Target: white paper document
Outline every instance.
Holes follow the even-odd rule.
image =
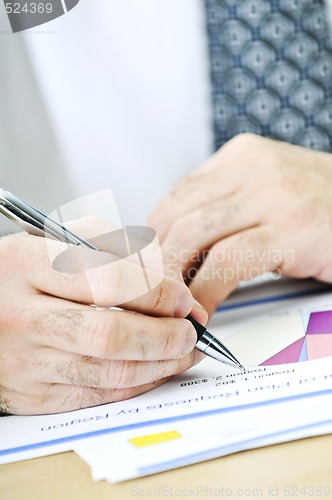
[[[308,406],[308,399],[286,401],[281,403],[257,407],[252,407],[236,412],[228,412],[220,414],[208,413],[197,420],[193,419],[183,419],[163,424],[152,425],[139,429],[129,430],[79,444],[73,449],[91,466],[93,480],[105,479],[111,482],[121,481],[166,470],[252,448],[324,433],[332,432],[331,412],[332,408],[332,398],[320,397],[317,394]]]
[[[212,359],[208,359],[153,391],[125,401],[62,414],[31,417],[8,417],[0,419],[0,464],[74,449],[91,466],[94,479],[106,479],[110,481],[119,481],[177,467],[241,450],[308,436],[332,432],[332,357],[332,330],[332,293],[318,284],[301,287],[297,284],[287,286],[283,292],[272,294],[266,289],[263,295],[261,289],[244,290],[225,303],[210,322],[209,330],[223,341],[246,367],[246,372],[236,371]]]

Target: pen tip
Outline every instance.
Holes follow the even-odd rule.
[[[239,365],[239,369],[243,371],[245,371],[245,368],[241,365]]]

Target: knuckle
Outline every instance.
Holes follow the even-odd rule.
[[[257,144],[256,143],[261,141],[261,137],[253,133],[249,132],[243,132],[238,134],[228,141],[228,145],[235,148],[253,146]]]
[[[56,366],[56,376],[58,380],[74,386],[91,387],[100,387],[103,373],[103,362],[89,356],[84,356],[77,360],[64,361]]]
[[[121,332],[118,316],[110,311],[106,311],[105,313],[99,312],[93,315],[87,328],[89,341],[89,345],[91,352],[95,356],[99,358],[108,359],[118,356],[121,352],[126,341],[126,336],[123,330]]]
[[[170,360],[172,361],[161,361],[155,365],[155,367],[153,371],[153,376],[152,383],[154,384],[158,384],[161,380],[165,379],[174,375],[176,370],[174,369],[177,364],[174,360]]]
[[[94,388],[88,387],[80,387],[68,386],[62,394],[60,406],[61,407],[60,411],[76,410],[77,409],[85,408],[102,403],[98,403],[93,396],[95,392]],[[53,405],[58,397],[55,397],[52,403]]]
[[[164,286],[161,285],[153,290],[153,292],[150,296],[149,305],[148,303],[149,309],[151,314],[157,314],[165,309],[169,303],[169,300],[168,295],[164,287]]]
[[[88,387],[83,389],[79,395],[74,395],[77,401],[76,406],[79,408],[86,408],[100,405],[112,402],[113,398],[110,392],[104,389],[101,389],[97,387]],[[70,404],[70,397],[69,402]]]
[[[192,363],[188,363],[188,356],[187,358],[176,360],[176,359],[161,361],[157,364],[155,366],[153,373],[153,383],[156,384],[165,379],[173,376],[184,371],[192,365]]]
[[[74,363],[72,360],[68,362],[63,362],[58,364],[55,368],[55,373],[56,377],[65,383],[72,385],[84,385],[83,380],[81,373],[81,369],[78,363]]]
[[[190,184],[190,179],[189,175],[188,175],[179,180],[172,188],[165,199],[161,202],[161,208],[163,209],[163,213],[166,214],[166,208],[172,206],[172,205],[174,201],[179,201],[183,198],[181,197],[186,194],[188,189],[188,184]]]
[[[158,330],[158,334],[148,332],[143,329],[137,331],[136,339],[137,339],[135,347],[139,360],[144,361],[155,359],[163,360],[164,359],[171,359],[183,357],[182,353],[185,346],[186,338],[186,323],[182,320],[174,320],[170,318],[165,319],[157,318],[159,323]],[[183,333],[181,329],[181,323],[183,323]]]
[[[124,297],[124,291],[126,288],[128,277],[119,262],[115,262],[89,269],[86,273],[88,278],[88,281],[94,304],[105,307],[113,307],[125,302]]]
[[[226,150],[231,154],[231,157],[236,158],[238,162],[242,157],[244,151],[246,155],[246,161],[245,163],[246,172],[249,172],[255,182],[257,183],[257,177],[255,174],[259,173],[262,175],[262,179],[267,179],[271,182],[269,175],[273,175],[274,179],[276,173],[279,169],[280,163],[279,155],[275,154],[276,144],[271,145],[271,140],[249,132],[245,132],[237,135],[232,138],[223,146],[219,150],[217,154],[222,156]],[[239,166],[243,175],[245,171],[243,168]]]
[[[137,375],[137,361],[129,361],[121,360],[119,361],[114,361],[109,364],[108,375],[108,380],[111,380],[115,388],[129,388],[138,385],[136,381]]]
[[[145,298],[146,308],[149,312],[149,315],[156,316],[173,316],[175,311],[176,305],[178,299],[181,295],[186,293],[186,289],[184,285],[175,280],[164,279],[160,285],[152,290]]]
[[[96,387],[80,387],[68,386],[65,390],[51,395],[50,401],[48,402],[48,406],[57,407],[59,411],[68,411],[90,407],[107,403],[111,401],[111,399],[105,399],[105,391]],[[49,413],[49,408],[47,412]]]
[[[173,223],[170,229],[169,235],[169,239],[174,243],[180,248],[186,247],[188,243],[192,240],[192,236],[197,230],[196,226],[198,222],[195,217],[191,216],[186,216],[178,219]]]
[[[167,327],[167,328],[162,337],[160,341],[159,347],[161,359],[169,358],[173,357],[175,358],[182,357],[182,344],[185,340],[185,335],[182,336],[180,328],[177,322],[175,327],[175,322],[167,322],[172,324]],[[183,337],[183,341],[179,340]]]

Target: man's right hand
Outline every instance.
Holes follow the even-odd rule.
[[[85,272],[69,273],[55,271],[50,262],[47,245],[66,245],[26,234],[17,234],[3,238],[0,242],[0,411],[4,413],[26,415],[63,412],[126,399],[147,391],[161,384],[173,375],[184,371],[202,359],[202,354],[193,349],[197,339],[196,332],[190,322],[184,319],[189,312],[200,322],[205,323],[208,317],[205,311],[193,306],[194,301],[187,287],[179,281],[163,278],[158,287],[136,299],[121,305],[122,299],[138,277],[138,267],[122,260],[88,271],[89,278]],[[92,300],[103,309],[90,306]],[[119,305],[122,309],[109,309]]]

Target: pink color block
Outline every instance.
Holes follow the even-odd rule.
[[[315,335],[308,335],[306,340],[307,342],[307,351],[308,359],[317,359],[328,356],[332,355],[332,335],[322,334],[317,334]]]
[[[324,311],[318,312],[311,313],[307,329],[307,335],[318,334],[332,334],[332,311]]]
[[[290,345],[271,357],[267,360],[260,364],[262,365],[260,366],[273,365],[288,363],[297,362],[299,359],[303,344],[305,340],[305,336]]]

